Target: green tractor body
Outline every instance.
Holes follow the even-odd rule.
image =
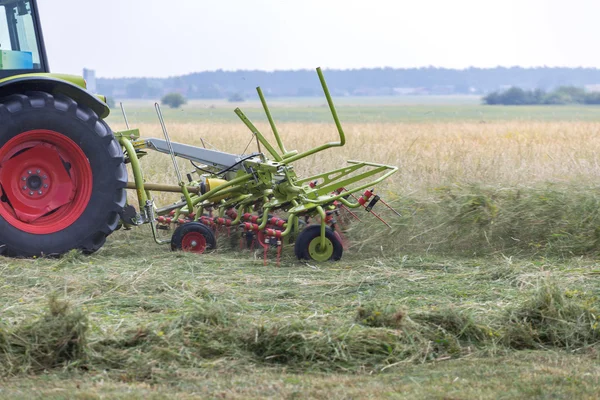
[[[109,109],[103,96],[95,96],[86,91],[86,81],[80,76],[50,73],[37,4],[37,0],[0,0],[0,96],[12,93],[22,93],[33,90],[41,90],[56,94],[64,94],[91,108],[102,118],[108,117]]]

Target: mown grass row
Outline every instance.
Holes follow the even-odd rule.
[[[306,320],[282,321],[260,324],[218,302],[204,301],[168,323],[151,323],[112,337],[96,337],[90,341],[88,318],[85,313],[52,296],[45,314],[35,320],[24,320],[15,326],[0,325],[0,373],[5,376],[20,373],[36,373],[61,368],[115,372],[133,380],[150,380],[156,374],[168,374],[180,368],[204,368],[214,360],[228,360],[236,364],[259,365],[284,365],[296,371],[333,371],[344,372],[383,371],[400,363],[423,362],[456,358],[474,353],[492,355],[512,350],[535,349],[563,349],[576,354],[590,354],[597,352],[600,341],[600,299],[592,295],[576,291],[567,291],[547,278],[519,302],[485,315],[472,312],[467,309],[450,307],[414,312],[378,304],[366,304],[357,309],[354,319],[332,324],[315,323]]]
[[[394,207],[401,212],[401,218],[389,212],[382,206],[376,206],[375,211],[383,214],[393,227],[391,231],[372,218],[358,214],[369,223],[353,223],[349,229],[354,248],[373,255],[409,252],[450,255],[475,256],[502,254],[509,256],[538,256],[555,257],[594,256],[600,253],[600,190],[594,186],[542,184],[529,187],[501,187],[478,185],[454,185],[439,187],[428,192],[426,196],[398,197],[393,202]],[[342,216],[342,221],[350,221],[349,216]]]

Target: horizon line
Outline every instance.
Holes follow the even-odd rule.
[[[600,70],[600,67],[579,66],[575,67],[561,66],[550,66],[546,65],[540,66],[525,67],[516,65],[512,66],[479,67],[471,66],[463,68],[455,68],[435,66],[429,65],[430,66],[410,67],[391,67],[387,66],[383,67],[334,68],[323,67],[323,71],[349,72],[353,71],[372,70],[408,70],[431,69],[457,71],[478,70],[511,69],[533,70],[538,69],[560,69],[583,70]],[[288,69],[224,69],[202,70],[177,75],[159,76],[128,76],[108,77],[98,76],[97,79],[168,79],[188,76],[196,74],[211,73],[215,73],[219,72],[224,73],[249,72],[277,73],[286,72],[304,72],[316,70],[316,67],[312,69],[308,68]],[[89,68],[85,67],[84,69],[95,70],[94,68]]]

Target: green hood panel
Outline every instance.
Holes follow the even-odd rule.
[[[52,73],[30,73],[28,74],[24,74],[11,76],[0,80],[0,84],[13,80],[22,78],[35,77],[51,78],[52,79],[65,81],[76,85],[82,88],[86,89],[87,87],[85,81],[82,76],[64,74]]]
[[[109,115],[110,111],[109,107],[97,97],[86,90],[86,85],[84,80],[81,76],[46,73],[36,73],[32,74],[17,75],[0,80],[0,97],[4,97],[17,93],[23,93],[29,91],[43,91],[52,94],[61,94],[71,98],[79,103],[91,108],[101,118],[105,118]]]

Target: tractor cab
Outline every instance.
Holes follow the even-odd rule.
[[[0,0],[0,79],[15,75],[30,73],[43,73],[49,71],[36,0]]]

